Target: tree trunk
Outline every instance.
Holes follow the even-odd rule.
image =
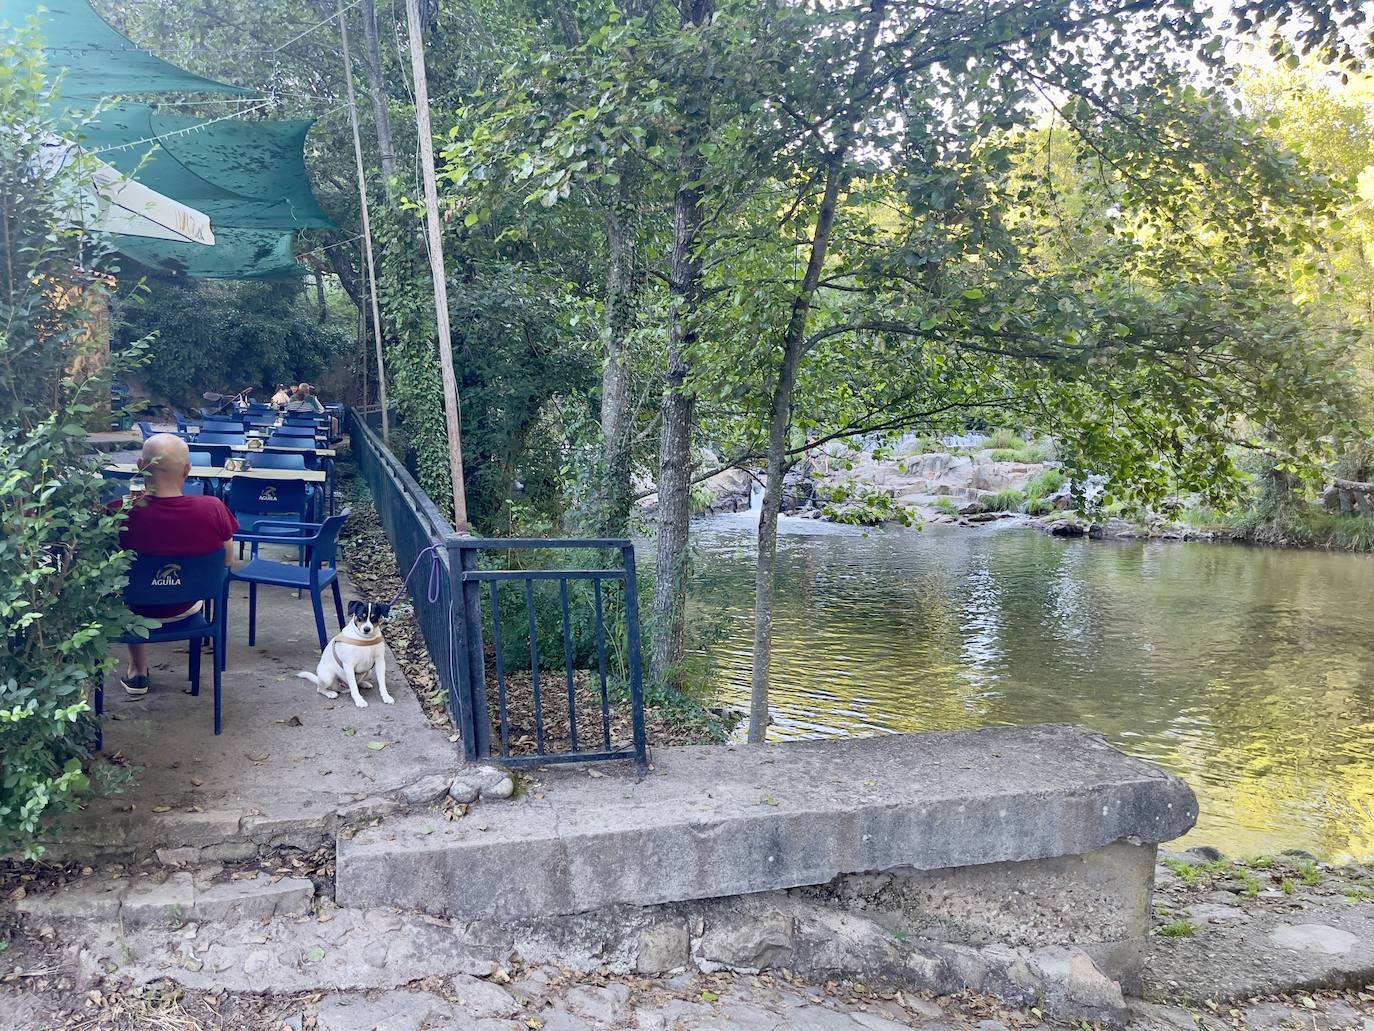
[[[381,60],[378,28],[374,0],[362,0],[360,5],[365,45],[365,63],[368,72],[369,94],[373,109],[382,171],[385,178],[390,179],[396,172],[396,158],[385,88],[385,78]]]
[[[690,353],[695,341],[697,316],[702,294],[702,259],[696,247],[703,219],[700,179],[704,163],[696,148],[705,127],[699,126],[686,132],[678,165],[678,182],[673,209],[673,240],[669,287],[671,302],[661,431],[658,488],[658,532],[653,607],[653,643],[650,675],[656,683],[679,685],[677,670],[683,657],[686,574],[691,476],[691,448],[695,398],[685,386]],[[682,27],[703,25],[712,15],[713,0],[680,0]]]
[[[769,719],[769,669],[771,657],[771,611],[776,569],[777,529],[787,465],[786,449],[791,423],[793,394],[804,351],[806,321],[823,267],[832,231],[839,192],[842,184],[845,154],[839,151],[830,158],[822,202],[818,211],[809,260],[800,289],[793,300],[783,343],[783,356],[769,410],[769,432],[764,495],[758,530],[755,609],[749,743],[763,743]]]
[[[356,307],[361,312],[366,310],[368,301],[365,287],[361,281],[359,272],[354,266],[351,246],[344,242],[339,231],[327,231],[323,237],[322,249],[342,287]]]
[[[763,743],[768,725],[772,626],[771,612],[776,573],[777,527],[782,499],[794,390],[805,351],[807,317],[824,268],[840,193],[847,179],[845,168],[853,133],[838,141],[827,160],[824,192],[817,213],[807,267],[793,303],[783,339],[783,356],[770,404],[765,486],[759,523],[756,568],[756,590],[750,716],[748,743]],[[861,82],[869,73],[869,61],[886,0],[873,0],[855,83]]]
[[[313,271],[318,313],[317,318],[318,324],[323,325],[328,321],[328,313],[323,275],[322,271],[317,266]]]

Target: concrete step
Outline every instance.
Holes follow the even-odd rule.
[[[336,898],[341,906],[387,906],[461,918],[528,918],[587,912],[618,904],[646,905],[827,884],[841,875],[891,870],[928,871],[1083,855],[1122,840],[1154,844],[1183,834],[1196,820],[1196,803],[1187,785],[1156,767],[1120,753],[1094,732],[1068,726],[1038,726],[734,748],[690,747],[657,750],[654,772],[642,779],[566,769],[547,772],[538,787],[509,805],[495,805],[453,822],[422,815],[391,818],[338,842]]]
[[[16,902],[16,909],[35,921],[98,922],[128,928],[151,926],[178,927],[188,923],[213,922],[224,926],[308,913],[313,904],[316,889],[312,881],[302,878],[275,878],[264,872],[245,877],[219,879],[181,870],[170,875],[110,878],[102,876],[66,885],[56,890],[31,894]]]

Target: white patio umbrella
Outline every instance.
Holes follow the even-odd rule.
[[[205,213],[157,192],[90,155],[83,155],[83,178],[89,182],[89,188],[73,201],[80,215],[74,213],[73,221],[89,231],[193,243],[210,246],[216,243],[209,218]],[[44,145],[42,158],[45,168],[54,174],[76,159],[81,152],[77,144],[52,136]]]

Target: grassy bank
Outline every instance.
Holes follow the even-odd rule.
[[[1237,514],[1227,514],[1204,508],[1189,510],[1183,513],[1180,521],[1191,528],[1212,531],[1222,538],[1263,546],[1306,547],[1354,552],[1374,552],[1374,517],[1334,514],[1315,504],[1305,502],[1288,508],[1279,517],[1260,511],[1255,505]]]

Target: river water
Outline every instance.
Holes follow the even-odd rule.
[[[1211,844],[1237,856],[1300,848],[1333,860],[1374,856],[1374,556],[1214,544],[1059,540],[1022,526],[869,530],[784,518],[781,527],[772,673],[775,738],[839,736],[1045,722],[1074,722],[1100,730],[1121,749],[1158,763],[1182,776],[1199,796],[1202,816],[1186,843]],[[707,637],[694,654],[726,703],[748,706],[756,515],[699,519],[689,607]]]

